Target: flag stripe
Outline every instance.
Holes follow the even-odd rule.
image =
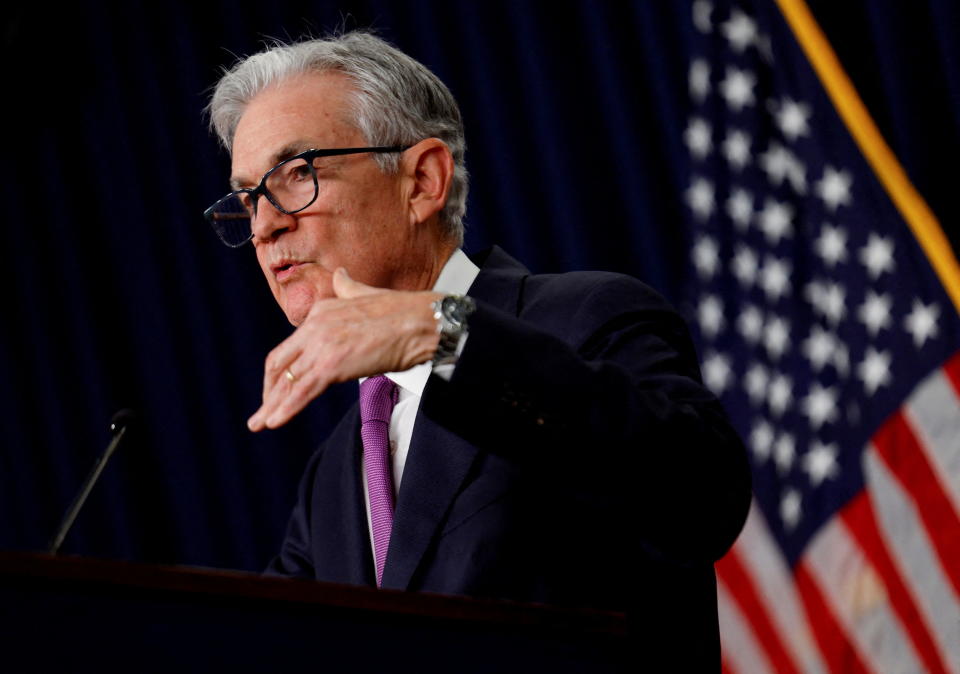
[[[888,549],[882,538],[870,500],[866,492],[862,492],[843,509],[841,517],[847,528],[847,532],[859,545],[871,565],[882,580],[889,601],[900,622],[927,670],[934,673],[945,673],[947,669],[919,611],[891,557]]]
[[[801,600],[795,589],[791,572],[779,551],[776,543],[769,531],[763,514],[756,502],[752,502],[747,521],[734,549],[738,554],[741,562],[756,586],[759,595],[794,663],[806,674],[821,674],[827,671],[806,620]]]
[[[832,47],[803,0],[777,0],[778,5],[849,132],[874,171],[893,203],[909,226],[955,306],[960,312],[960,266],[938,220],[912,183],[880,132],[842,67]]]
[[[783,645],[778,632],[774,628],[770,617],[751,579],[744,569],[736,550],[732,550],[716,564],[717,575],[730,589],[734,600],[749,621],[760,644],[777,672],[799,672]]]
[[[916,434],[920,447],[924,449],[932,468],[944,486],[955,510],[960,510],[960,392],[960,353],[951,359],[944,368],[930,376],[920,385],[912,396],[907,407],[907,416]]]
[[[869,670],[876,672],[918,672],[922,670],[913,648],[903,631],[888,602],[888,597],[880,577],[838,516],[821,529],[804,558],[810,572],[823,592],[823,597]]]
[[[717,587],[718,597],[718,618],[721,634],[723,670],[743,674],[762,674],[776,671],[771,665],[764,650],[757,641],[754,633],[747,619],[741,611],[731,592],[722,579],[718,579]]]
[[[801,561],[795,569],[795,580],[821,651],[831,672],[838,674],[866,674],[868,671],[852,642],[848,638],[833,612],[827,604],[824,597],[805,562]]]
[[[956,674],[960,674],[960,641],[957,637],[957,628],[960,624],[960,599],[954,591],[936,557],[929,539],[914,506],[872,447],[865,455],[865,468],[869,481],[874,487],[871,492],[879,528],[893,552],[893,561],[898,564],[901,576],[912,591],[949,668]]]
[[[926,459],[926,455],[903,414],[897,412],[888,419],[873,439],[877,452],[917,505],[921,519],[935,547],[938,556],[955,590],[960,592],[960,542],[960,519],[945,495],[940,483]]]

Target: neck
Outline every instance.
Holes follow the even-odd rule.
[[[444,266],[452,254],[458,247],[456,243],[446,237],[435,237],[410,250],[400,263],[400,269],[389,286],[396,290],[430,290],[436,282]]]

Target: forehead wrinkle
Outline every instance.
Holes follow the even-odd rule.
[[[288,112],[290,101],[275,101],[277,93],[284,90],[292,94],[294,100],[300,97],[309,98],[314,86],[326,87],[330,80],[339,80],[340,86],[331,94],[327,93],[316,111],[316,121],[321,123],[324,118],[333,125],[324,127],[324,136],[331,133],[334,137],[325,142],[302,139],[287,143],[271,157],[264,173],[279,162],[307,149],[330,147],[344,147],[367,144],[365,135],[357,126],[354,93],[355,84],[343,74],[335,70],[327,70],[322,72],[309,72],[289,77],[266,88],[251,100],[243,116],[245,117],[265,94],[274,98],[268,102],[267,108],[274,116]],[[256,186],[259,181],[241,173],[232,175],[230,181],[233,190]],[[237,132],[243,124],[241,119]],[[235,131],[234,150],[237,136]]]

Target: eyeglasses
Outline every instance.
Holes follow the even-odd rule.
[[[389,153],[402,152],[412,146],[385,146],[358,148],[314,149],[307,150],[279,163],[264,174],[257,187],[238,190],[226,195],[204,211],[204,216],[210,223],[222,241],[229,247],[239,247],[253,238],[252,221],[256,216],[260,196],[265,196],[276,209],[285,214],[294,214],[305,209],[315,202],[319,193],[319,186],[314,160],[321,157],[366,153]]]

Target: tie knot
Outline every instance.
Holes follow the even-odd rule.
[[[384,375],[378,375],[364,380],[360,385],[360,404],[361,424],[370,421],[380,421],[389,424],[393,408],[396,402],[397,389],[396,385]]]

